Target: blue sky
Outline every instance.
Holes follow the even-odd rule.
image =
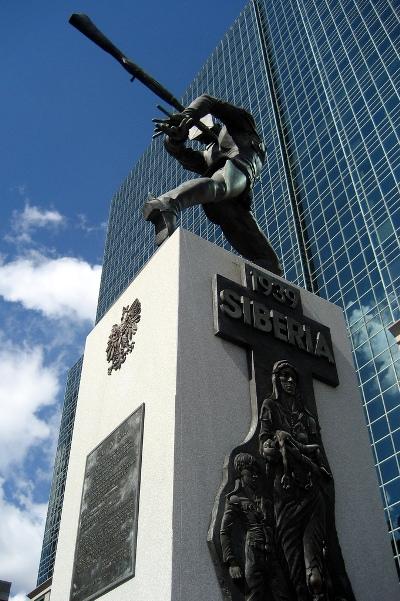
[[[134,2],[130,0],[95,0],[76,3],[64,0],[3,0],[1,7],[0,34],[3,47],[0,57],[2,85],[0,133],[3,149],[0,165],[0,512],[2,523],[0,534],[0,579],[13,581],[11,601],[21,601],[35,585],[66,372],[79,357],[87,334],[93,324],[110,198],[149,142],[158,99],[138,82],[131,84],[128,76],[115,61],[68,24],[70,13],[85,12],[121,49],[179,97],[244,5],[244,0],[188,2]]]

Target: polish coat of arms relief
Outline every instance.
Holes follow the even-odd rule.
[[[137,299],[129,306],[123,307],[122,312],[121,320],[120,324],[113,324],[109,337],[106,350],[107,362],[112,364],[108,369],[108,373],[110,376],[113,370],[119,370],[125,361],[128,354],[132,352],[135,344],[133,338],[137,331],[139,322],[141,318],[141,302]]]

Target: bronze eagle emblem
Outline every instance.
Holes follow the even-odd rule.
[[[136,341],[132,340],[137,331],[138,325],[137,325],[141,318],[141,302],[137,299],[129,306],[123,307],[122,312],[121,320],[120,324],[113,324],[106,350],[107,362],[112,364],[108,369],[108,374],[111,375],[113,369],[118,370],[125,361],[128,354],[132,352]]]

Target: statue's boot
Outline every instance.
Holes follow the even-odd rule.
[[[155,242],[158,247],[164,242],[166,238],[172,235],[176,228],[176,224],[177,216],[180,210],[178,205],[177,207],[172,203],[159,198],[154,197],[149,193],[149,197],[142,209],[143,216],[146,221],[150,221],[154,224],[155,238]]]
[[[245,254],[241,253],[244,258],[247,259],[256,265],[278,276],[283,277],[283,273],[282,266],[278,259],[276,254],[271,246],[268,250],[269,254],[269,258],[264,256],[260,258],[259,257],[247,256]]]
[[[176,230],[176,222],[178,214],[182,210],[199,204],[203,204],[202,199],[206,199],[206,202],[217,202],[224,192],[223,185],[210,178],[199,178],[185,182],[176,188],[157,198],[150,195],[142,209],[143,216],[146,221],[151,221],[155,228],[155,242],[158,247]]]

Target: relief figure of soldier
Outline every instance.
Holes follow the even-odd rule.
[[[234,469],[237,477],[234,490],[227,495],[220,530],[220,538],[223,562],[228,568],[230,578],[237,584],[244,580],[245,601],[292,601],[290,596],[283,572],[274,552],[273,517],[270,505],[270,501],[263,496],[259,485],[260,469],[254,456],[248,453],[238,453],[234,459]],[[234,541],[233,533],[234,527],[241,530],[241,556],[244,550],[244,566],[240,563],[239,553]]]

